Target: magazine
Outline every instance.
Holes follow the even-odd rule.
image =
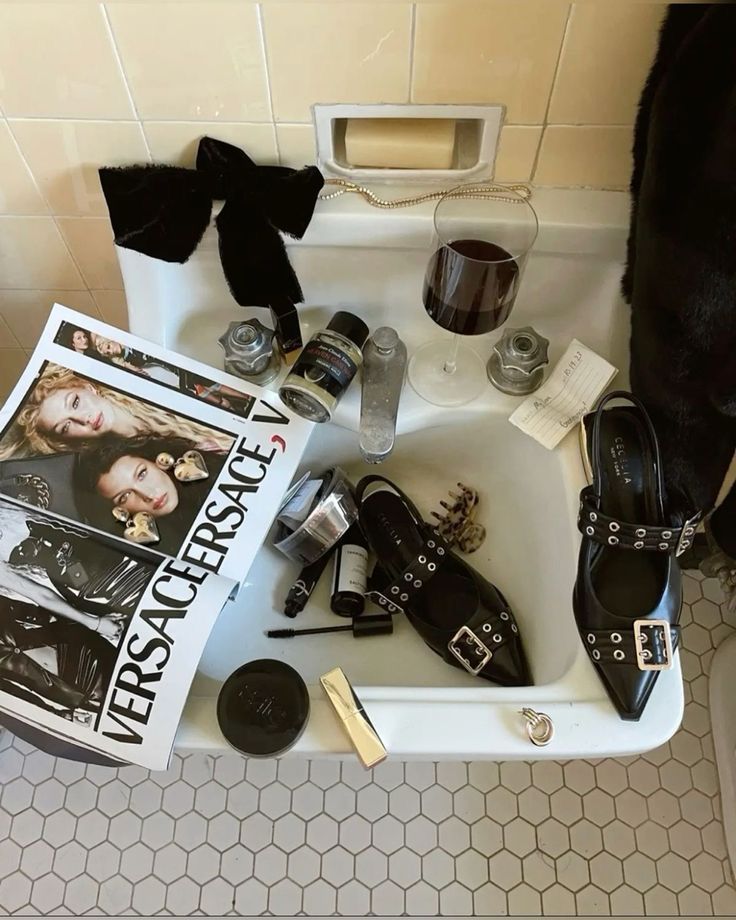
[[[29,364],[0,413],[0,710],[46,732],[113,757],[154,769],[166,768],[184,702],[202,650],[222,606],[237,591],[285,498],[313,426],[284,407],[274,394],[56,304]]]

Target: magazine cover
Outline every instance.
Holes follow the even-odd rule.
[[[302,456],[313,425],[288,410],[272,392],[248,384],[56,304],[28,366],[0,414],[0,493],[59,515],[76,524],[125,540],[239,581],[243,579],[265,537]]]
[[[136,544],[107,540],[82,528],[0,497],[0,710],[39,728],[123,761],[130,761],[151,769],[166,769],[187,694],[205,643],[218,614],[235,586],[233,581],[145,550]]]

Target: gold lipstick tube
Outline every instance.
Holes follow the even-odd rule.
[[[360,760],[366,769],[374,767],[387,758],[387,751],[349,681],[341,668],[337,667],[320,677],[320,681]]]

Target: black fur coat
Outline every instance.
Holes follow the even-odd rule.
[[[631,229],[623,291],[632,308],[631,367],[632,388],[650,410],[662,447],[670,503],[684,511],[712,508],[736,447],[736,5],[673,4],[662,27],[658,53],[643,92],[635,131]],[[723,548],[736,556],[736,494],[730,496],[713,518],[714,532],[721,531]]]

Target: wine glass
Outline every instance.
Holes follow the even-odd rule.
[[[432,341],[418,348],[409,363],[408,376],[412,388],[428,402],[441,406],[459,406],[477,397],[488,383],[484,362],[473,349],[461,343],[461,336],[489,333],[507,320],[516,299],[527,258],[538,232],[537,215],[527,199],[512,189],[501,186],[478,183],[460,186],[447,192],[438,202],[434,213],[435,251],[429,261],[424,282],[423,299],[426,312],[438,325],[454,334],[451,342],[446,339]]]

